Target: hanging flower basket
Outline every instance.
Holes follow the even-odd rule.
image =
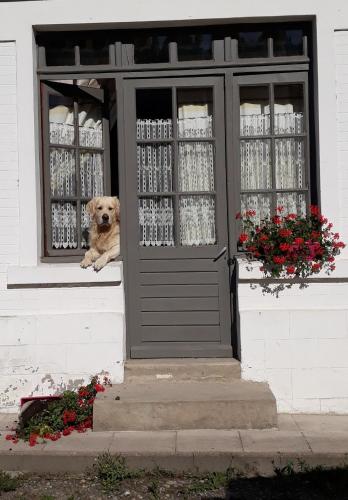
[[[332,231],[333,225],[320,212],[318,207],[311,205],[308,216],[300,216],[291,213],[283,216],[284,207],[277,207],[277,214],[269,220],[256,221],[256,211],[249,210],[243,214],[238,213],[236,218],[241,220],[243,231],[239,237],[239,242],[246,254],[247,260],[252,261],[257,260],[262,262],[260,269],[263,273],[265,278],[300,278],[305,279],[324,270],[329,275],[335,268],[335,258],[345,246],[338,233]]]

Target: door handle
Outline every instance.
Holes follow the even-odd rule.
[[[225,247],[227,246],[223,247],[221,251],[217,254],[213,260],[213,262],[215,262],[221,258],[226,252],[227,251],[227,247]]]

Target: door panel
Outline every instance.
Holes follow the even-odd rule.
[[[125,81],[125,135],[127,227],[127,296],[129,353],[131,357],[151,357],[232,356],[231,335],[229,271],[226,252],[217,262],[213,260],[223,247],[228,247],[225,166],[223,79],[219,77],[199,77],[195,78],[138,79]]]

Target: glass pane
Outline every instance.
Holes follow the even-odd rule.
[[[297,214],[301,216],[306,216],[306,195],[302,193],[301,194],[295,193],[277,193],[276,198],[276,203],[278,207],[280,206],[284,208],[281,215],[288,215],[289,213],[293,213]]]
[[[270,134],[270,116],[269,93],[269,88],[265,86],[248,86],[244,87],[240,87],[240,136],[259,136]]]
[[[95,104],[90,104],[79,104],[79,113],[78,117],[79,123],[79,142],[80,146],[99,148],[103,148],[103,140],[102,117],[102,111],[100,106]]]
[[[70,145],[74,144],[74,104],[72,98],[53,95],[49,95],[49,136],[51,144],[57,144]]]
[[[179,147],[178,151],[179,157],[179,191],[214,191],[214,147],[213,143],[207,142],[179,142]]]
[[[136,91],[137,135],[137,139],[164,139],[172,137],[172,94],[171,89],[139,89]]]
[[[88,34],[88,38],[79,41],[80,53],[80,60],[81,64],[86,65],[96,65],[109,64],[109,44],[112,43],[109,37],[102,33],[94,33],[92,32]]]
[[[51,195],[57,197],[72,196],[76,196],[76,169],[75,152],[72,150],[61,148],[50,148],[50,175]]]
[[[177,112],[178,124],[178,134],[180,138],[194,138],[213,137],[213,97],[211,88],[201,88],[191,89],[177,89],[177,104],[178,108]]]
[[[276,187],[279,189],[301,188],[305,186],[305,180],[304,176],[305,168],[305,144],[303,139],[291,138],[275,139],[275,156],[276,178]]]
[[[138,207],[139,213],[139,242],[141,246],[174,246],[174,215],[172,198],[166,197],[154,197],[152,198],[139,198],[139,203]]]
[[[70,249],[77,248],[77,218],[76,203],[64,202],[53,202],[51,205],[52,231],[52,249]]]
[[[262,31],[246,31],[238,33],[238,54],[240,58],[249,58],[268,57],[268,37],[266,32]]]
[[[271,215],[271,194],[241,194],[241,212],[244,213],[248,210],[253,210],[257,213],[254,218],[255,223],[260,223],[262,220],[269,219]]]
[[[137,144],[137,165],[138,187],[138,192],[143,193],[147,193],[168,192],[172,191],[172,175],[173,163],[172,146],[169,144]]]
[[[103,159],[103,155],[99,153],[82,152],[80,155],[80,169],[81,191],[81,197],[91,198],[97,196],[102,196],[104,193],[104,182]]]
[[[212,33],[182,33],[177,39],[178,61],[203,60],[207,60],[212,59],[212,46],[213,38]]]
[[[166,35],[150,35],[142,34],[135,37],[134,42],[134,60],[135,64],[158,63],[169,62],[169,37]]]
[[[75,65],[75,47],[76,41],[72,40],[69,34],[61,33],[55,37],[50,38],[50,40],[45,43],[46,61],[46,66],[58,66]]]
[[[284,56],[303,55],[303,39],[304,33],[303,29],[282,29],[284,30],[275,31],[273,35],[273,48],[275,56]]]
[[[203,195],[205,196],[181,196],[179,204],[180,224],[180,243],[184,246],[191,246],[214,245],[216,241],[215,212],[215,197],[213,196]]]
[[[274,108],[274,133],[279,135],[282,134],[298,134],[304,132],[304,109],[303,88],[303,84],[294,84],[290,85],[274,85],[274,97],[275,101]]]
[[[90,216],[86,209],[86,207],[87,203],[81,203],[81,244],[82,248],[87,248],[88,246],[89,231],[90,221]]]
[[[243,140],[240,144],[241,183],[242,190],[261,189],[267,189],[272,187],[271,160],[271,140]]]

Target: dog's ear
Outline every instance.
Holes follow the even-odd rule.
[[[93,198],[87,203],[86,208],[87,212],[92,216],[95,214],[96,204],[96,198]]]
[[[120,203],[118,197],[113,197],[113,199],[115,203],[116,217],[119,222],[120,219]]]

